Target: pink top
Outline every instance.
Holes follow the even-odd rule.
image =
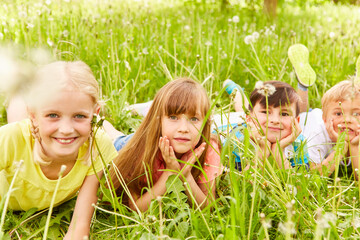
[[[211,181],[215,179],[221,173],[220,152],[218,145],[215,141],[211,141],[210,144],[211,144],[208,148],[207,154],[204,163],[203,169],[204,173],[201,172],[201,173],[197,181],[197,183],[206,183]],[[155,160],[155,164],[154,168],[153,179],[154,183],[157,182],[161,175],[162,175],[163,171],[158,171],[164,169],[165,169],[165,163],[162,156],[161,152],[159,151]]]

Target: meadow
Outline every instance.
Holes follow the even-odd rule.
[[[126,133],[134,132],[142,119],[125,109],[129,104],[145,102],[152,99],[159,88],[169,81],[179,76],[188,76],[203,83],[211,99],[214,113],[232,111],[231,100],[221,87],[224,79],[231,79],[243,87],[247,93],[252,91],[257,81],[276,80],[284,81],[296,87],[297,81],[287,55],[288,47],[295,43],[301,43],[307,46],[310,52],[310,62],[317,74],[316,84],[309,89],[309,103],[312,108],[321,107],[321,96],[329,87],[355,73],[355,62],[360,53],[360,7],[334,4],[326,1],[310,1],[300,5],[295,1],[282,1],[276,19],[268,19],[264,14],[259,1],[233,1],[223,10],[218,1],[201,1],[91,0],[40,0],[34,1],[16,0],[0,2],[0,43],[4,48],[15,47],[19,58],[39,64],[35,49],[42,49],[50,53],[48,58],[55,60],[81,60],[89,64],[100,84],[104,103],[103,115],[120,130]],[[169,179],[169,193],[161,199],[153,202],[149,210],[143,213],[132,211],[111,196],[109,190],[101,189],[105,194],[97,206],[91,230],[91,239],[337,239],[360,238],[360,184],[352,179],[321,176],[305,169],[279,170],[271,166],[265,170],[239,173],[231,166],[217,181],[217,201],[215,205],[201,210],[187,202],[182,186],[178,179]],[[4,232],[3,239],[41,239],[44,231],[47,211],[14,212],[8,209],[0,234]],[[54,209],[48,230],[48,239],[59,239],[66,232],[76,200],[72,200]],[[223,148],[222,161],[225,165],[232,160],[231,149]],[[6,124],[5,93],[2,97],[1,125]],[[335,151],[340,152],[342,145],[338,144]]]

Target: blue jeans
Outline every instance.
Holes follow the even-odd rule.
[[[121,150],[132,137],[135,134],[133,133],[129,135],[124,135],[117,138],[114,142],[115,143],[113,143],[117,151]]]

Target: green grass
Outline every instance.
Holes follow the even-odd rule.
[[[268,20],[260,9],[254,9],[238,4],[231,5],[222,13],[217,3],[200,4],[195,1],[84,1],[66,1],[54,0],[50,3],[16,0],[2,2],[0,9],[0,42],[4,45],[11,43],[18,49],[20,58],[34,61],[33,48],[46,48],[55,60],[82,60],[89,64],[101,85],[103,98],[106,104],[104,115],[123,132],[132,132],[142,120],[123,110],[127,105],[151,100],[158,89],[168,81],[178,76],[188,76],[201,82],[208,78],[204,85],[215,107],[215,111],[228,110],[229,98],[224,94],[217,100],[223,80],[230,78],[251,92],[257,80],[281,80],[296,86],[295,76],[287,57],[287,48],[294,43],[301,43],[309,47],[310,62],[317,74],[317,82],[309,91],[310,107],[320,107],[321,96],[329,87],[355,73],[355,61],[360,52],[360,33],[358,29],[360,22],[360,7],[325,4],[309,4],[300,8],[292,3],[283,3],[275,21]],[[109,205],[100,202],[91,230],[91,236],[95,239],[156,239],[160,238],[197,239],[263,239],[268,237],[272,239],[323,239],[360,238],[359,184],[351,179],[343,179],[339,182],[300,170],[280,171],[270,167],[266,172],[244,173],[238,174],[234,171],[223,175],[218,182],[217,205],[202,211],[190,206],[183,198],[174,198],[178,193],[176,189],[163,198],[160,212],[159,203],[155,201],[148,212],[141,216],[119,204],[115,210]],[[12,239],[40,239],[43,235],[47,212],[41,213],[7,211],[4,228],[6,237],[10,231]],[[74,200],[55,208],[48,233],[48,238],[55,239],[66,232],[74,204]],[[251,45],[244,43],[245,36],[259,33],[259,38]],[[231,155],[229,149],[223,149],[222,158],[224,164]],[[232,22],[234,16],[239,16],[239,23]],[[2,114],[2,124],[5,124],[5,114]]]

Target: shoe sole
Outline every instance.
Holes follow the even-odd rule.
[[[316,79],[316,74],[309,63],[309,54],[308,50],[305,45],[300,44],[296,44],[291,46],[290,46],[288,50],[288,55],[289,59],[292,64],[296,74],[298,80],[303,86],[307,87],[311,86],[315,83]]]

